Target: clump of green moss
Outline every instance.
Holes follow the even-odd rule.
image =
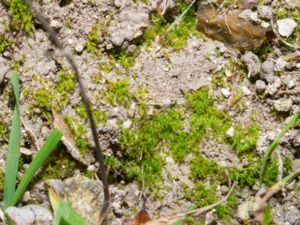
[[[22,30],[27,34],[32,34],[34,31],[33,17],[31,11],[27,5],[26,4],[24,0],[10,0],[8,1],[9,7],[9,13],[11,16],[11,27],[16,30]]]
[[[73,118],[73,117],[66,115],[64,118],[66,122],[70,128],[75,137],[77,147],[78,147],[82,154],[84,154],[85,153],[87,149],[91,147],[89,141],[88,141],[86,136],[87,128],[85,125],[83,125],[78,121]]]
[[[69,103],[69,99],[68,95],[74,91],[76,86],[76,78],[74,73],[70,73],[66,67],[63,67],[57,74],[57,79],[55,83],[55,87],[56,89],[59,93],[58,97],[58,101],[61,106],[64,106]]]
[[[95,107],[92,107],[92,110],[94,118],[96,125],[98,125],[100,123],[106,123],[107,119],[107,113]],[[88,117],[86,111],[86,110],[83,104],[80,104],[75,107],[75,110],[78,116],[86,122],[87,122]]]
[[[1,121],[0,122],[0,138],[3,139],[7,139],[8,137],[8,130],[5,124]]]
[[[165,47],[171,47],[176,50],[181,49],[186,45],[188,38],[192,35],[199,36],[200,34],[196,29],[196,18],[195,16],[196,6],[193,6],[177,25],[173,28],[169,30],[168,29],[171,25],[166,19],[159,15],[154,13],[151,16],[152,25],[147,28],[144,34],[144,39],[146,44],[150,45],[153,40],[157,37],[157,35],[161,36],[160,40],[160,44]],[[185,11],[189,4],[184,2],[178,2],[177,6],[179,13],[179,15]]]
[[[133,97],[134,96],[132,92],[130,91],[129,86],[130,79],[128,78],[123,78],[125,79],[120,79],[114,82],[109,82],[106,88],[106,90],[104,93],[105,100],[114,105],[119,104],[121,104],[127,107]]]
[[[190,116],[190,120],[191,132],[198,138],[202,137],[208,132],[214,135],[217,139],[225,137],[226,131],[230,128],[231,124],[228,115],[224,112],[217,109],[214,105],[214,100],[209,94],[208,88],[206,87],[194,92],[188,93],[186,97],[188,101],[188,105],[192,112]]]
[[[135,59],[137,55],[137,51],[139,50],[135,50],[135,52],[131,53],[126,50],[122,49],[115,49],[110,52],[110,56],[118,63],[124,68],[127,69],[133,67],[135,64]]]
[[[244,127],[240,125],[235,128],[235,133],[233,137],[227,137],[228,142],[238,153],[242,153],[254,151],[256,147],[257,142],[259,135],[259,131],[260,131],[259,127],[256,123],[252,123],[249,125]]]
[[[4,185],[4,181],[5,173],[1,168],[0,171],[0,191],[2,192]]]
[[[195,203],[200,207],[204,207],[208,205],[212,204],[219,200],[222,197],[217,194],[217,186],[216,184],[209,186],[204,183],[205,182],[199,181],[195,184],[195,185],[193,189],[189,189],[185,190],[186,196],[189,199]],[[234,209],[237,205],[237,200],[235,196],[231,195],[228,199],[226,203],[218,206],[215,208],[218,218],[223,219],[229,219],[232,214],[232,209]]]
[[[78,169],[79,167],[74,160],[66,151],[62,146],[60,150],[61,151],[55,151],[46,161],[44,165],[43,170],[41,174],[44,180],[51,179],[64,179],[64,178],[72,176],[76,168]]]
[[[13,42],[13,41],[8,40],[5,36],[6,35],[0,34],[0,53],[3,53],[6,48],[12,46]]]
[[[54,98],[53,92],[54,92],[52,88],[42,87],[35,91],[34,100],[33,106],[36,107],[47,109],[49,110],[51,107],[52,102]]]
[[[138,122],[137,127],[122,130],[121,140],[122,154],[128,160],[125,163],[125,171],[129,177],[136,177],[140,181],[145,180],[145,183],[151,186],[158,180],[160,179],[160,173],[165,160],[160,156],[157,148],[160,146],[160,142],[164,140],[168,140],[172,142],[175,134],[178,130],[182,130],[183,121],[180,113],[175,109],[171,109],[164,112],[158,113],[151,117],[143,118]]]
[[[91,53],[97,53],[98,51],[97,45],[99,44],[101,37],[99,31],[99,26],[97,23],[93,25],[92,28],[87,37],[86,46],[87,51]]]

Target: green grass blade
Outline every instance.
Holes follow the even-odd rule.
[[[53,225],[90,225],[89,223],[84,220],[73,208],[70,202],[64,200],[60,198],[58,194],[51,188],[49,188],[49,196],[50,202],[54,212],[54,216]]]
[[[268,161],[272,153],[279,143],[282,137],[286,134],[288,130],[297,124],[297,123],[300,119],[300,111],[298,111],[292,118],[288,123],[278,135],[275,139],[268,147],[264,156],[260,173],[260,182],[261,184],[264,177],[267,164]]]
[[[10,73],[10,77],[14,92],[16,102],[12,120],[12,124],[11,129],[9,141],[6,165],[6,172],[4,182],[4,201],[3,208],[4,210],[9,206],[13,205],[13,199],[15,192],[17,175],[19,162],[20,152],[20,113],[19,102],[20,98],[19,93],[19,75],[13,71]]]
[[[48,157],[51,154],[62,137],[63,134],[57,129],[54,129],[48,137],[44,144],[43,144],[41,148],[32,161],[29,166],[21,180],[16,191],[12,201],[13,205],[17,203],[26,189],[29,184],[37,171],[41,166],[42,164]]]

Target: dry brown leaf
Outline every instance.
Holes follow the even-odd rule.
[[[80,152],[76,145],[75,137],[74,136],[71,130],[64,120],[64,117],[62,113],[54,110],[52,110],[52,112],[54,119],[54,127],[60,130],[63,134],[62,141],[66,148],[73,158],[88,166],[89,165],[94,161],[94,160],[93,156],[87,153],[83,156]]]
[[[149,220],[150,222],[150,217],[146,210],[144,209],[143,209],[137,213],[134,218],[124,223],[123,225],[141,225],[147,223]]]

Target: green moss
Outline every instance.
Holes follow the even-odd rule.
[[[124,68],[127,69],[133,67],[135,64],[135,59],[137,55],[138,50],[134,51],[136,52],[131,53],[123,49],[115,49],[110,52],[111,57]]]
[[[160,40],[160,44],[165,47],[171,47],[176,50],[181,49],[186,45],[188,39],[191,35],[200,36],[202,35],[196,29],[196,18],[195,16],[196,6],[193,6],[188,12],[182,19],[179,24],[174,27],[173,29],[169,30],[168,29],[171,24],[165,19],[161,16],[155,13],[151,14],[151,19],[152,25],[148,27],[145,31],[144,36],[145,44],[150,45],[157,36],[161,36]],[[177,6],[179,13],[179,15],[184,12],[189,5],[189,3],[179,2]]]
[[[78,147],[82,154],[85,154],[86,150],[91,147],[89,142],[87,139],[86,135],[87,131],[87,127],[86,126],[81,124],[80,122],[75,120],[73,117],[66,115],[64,118],[66,122],[70,128],[75,137],[77,147]]]
[[[51,179],[63,179],[67,177],[71,177],[74,173],[74,170],[79,168],[79,165],[77,165],[73,158],[61,147],[56,151],[46,160],[45,165],[41,174],[41,175],[44,180]]]
[[[99,43],[101,39],[101,37],[99,31],[99,26],[97,23],[93,25],[92,28],[87,37],[86,46],[87,51],[94,54],[98,52],[98,50],[97,46]]]
[[[100,123],[106,123],[107,119],[107,113],[101,110],[96,107],[92,107],[92,110],[94,118],[96,125],[98,125]],[[83,104],[81,103],[75,107],[75,110],[78,116],[84,120],[86,123],[88,118],[86,111],[86,110]]]
[[[120,79],[115,82],[108,83],[106,90],[104,93],[104,98],[105,96],[106,101],[114,105],[121,104],[125,106],[127,106],[131,103],[130,102],[134,95],[130,92],[129,87],[129,83],[130,79],[128,78],[123,78],[125,79]]]
[[[288,16],[288,12],[286,8],[280,7],[282,8],[279,8],[276,12],[276,18],[278,19],[282,19]]]
[[[218,201],[218,200],[222,197],[217,194],[217,185],[208,186],[204,183],[202,181],[198,181],[192,190],[189,189],[185,191],[186,195],[187,198],[194,202],[199,206],[197,207],[204,207],[208,205],[212,204]],[[225,204],[220,205],[215,208],[218,218],[223,219],[229,219],[233,212],[232,211],[237,205],[237,200],[235,196],[231,195]]]
[[[208,177],[209,177],[214,180],[219,180],[220,178],[223,174],[223,169],[220,167],[218,165],[216,161],[207,159],[204,156],[200,155],[198,156],[197,156],[192,159],[190,167],[191,171],[191,177],[196,180],[203,180]]]
[[[22,30],[27,34],[31,34],[34,32],[34,28],[33,19],[31,11],[25,3],[25,1],[23,0],[10,0],[8,1],[9,7],[9,13],[11,17],[11,27],[16,30]]]
[[[6,48],[11,46],[13,45],[13,41],[9,40],[4,36],[6,35],[0,34],[0,54],[4,52]]]
[[[58,100],[59,108],[62,107],[63,107],[69,103],[69,95],[75,90],[76,86],[76,78],[74,73],[68,72],[68,69],[65,67],[58,71],[57,75],[57,79],[55,82],[55,89],[59,92],[56,97],[57,102]]]
[[[1,168],[0,171],[0,191],[2,192],[4,185],[4,181],[5,173]]]
[[[236,127],[235,128],[235,133],[233,137],[228,137],[227,140],[230,145],[239,153],[242,153],[254,151],[256,148],[256,144],[259,136],[259,132],[260,130],[258,124],[254,123],[252,123],[249,125],[244,127],[240,125]]]
[[[107,73],[109,73],[112,69],[113,66],[111,62],[107,62],[108,61],[104,62],[99,62],[99,69],[104,72]]]
[[[273,50],[273,48],[271,44],[270,43],[266,43],[262,45],[257,51],[257,55],[261,61],[267,60],[266,59],[269,53],[271,53]]]
[[[35,91],[34,98],[34,104],[33,102],[34,107],[37,107],[46,109],[50,109],[51,107],[52,102],[54,98],[53,89],[44,87],[41,87]]]
[[[5,124],[0,119],[0,138],[3,139],[8,139],[8,135],[9,133],[7,128]]]

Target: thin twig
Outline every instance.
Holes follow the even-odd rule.
[[[217,206],[226,202],[232,193],[236,184],[237,183],[234,183],[231,188],[227,195],[218,201],[212,204],[205,207],[199,208],[192,211],[178,214],[171,216],[172,217],[163,218],[153,221],[146,223],[146,225],[171,225],[176,222],[176,221],[181,220],[189,216],[196,218],[200,216],[202,214],[211,210]]]
[[[92,132],[93,140],[95,144],[95,151],[96,159],[99,163],[99,168],[97,172],[101,179],[103,185],[104,193],[104,201],[101,212],[100,225],[104,222],[110,204],[109,185],[107,177],[106,169],[104,163],[104,158],[98,137],[95,122],[91,108],[90,102],[86,93],[86,90],[83,84],[77,65],[71,53],[66,52],[64,55],[67,60],[71,66],[75,74],[78,83],[82,101],[85,107],[87,113],[91,128]],[[31,4],[33,3],[29,0],[24,0],[28,6],[32,11],[38,20],[45,31],[49,36],[49,38],[56,47],[61,50],[65,51],[62,43],[58,40],[56,32],[52,29],[47,21],[38,9]]]

